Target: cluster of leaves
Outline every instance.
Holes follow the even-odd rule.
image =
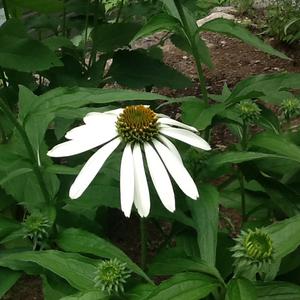
[[[300,0],[277,0],[268,8],[267,13],[267,20],[268,30],[271,35],[276,37],[281,41],[287,43],[292,43],[296,42],[300,40]]]
[[[209,31],[233,36],[271,55],[289,59],[253,35],[239,24],[219,18],[197,28],[196,20],[187,3],[178,0],[142,1],[149,14],[143,14],[140,1],[11,0],[3,2],[7,20],[0,28],[0,69],[2,85],[0,91],[0,244],[0,297],[25,273],[42,277],[45,300],[81,300],[118,298],[134,300],[177,299],[277,299],[299,299],[300,192],[299,188],[300,150],[299,130],[293,122],[299,111],[297,93],[300,88],[300,74],[259,75],[243,80],[230,90],[225,84],[222,95],[207,94],[202,65],[213,66],[209,51],[199,32]],[[63,138],[64,133],[91,111],[104,111],[133,103],[146,103],[159,110],[163,99],[166,105],[176,103],[181,109],[183,121],[204,132],[207,138],[215,127],[223,123],[236,139],[224,152],[217,148],[205,155],[178,144],[202,195],[200,201],[191,201],[176,190],[177,208],[174,213],[167,212],[157,200],[155,192],[151,191],[151,206],[150,221],[159,226],[160,222],[167,222],[170,230],[165,236],[160,250],[143,270],[121,250],[109,241],[107,221],[120,206],[119,191],[119,159],[108,160],[103,170],[80,199],[71,202],[68,196],[68,187],[85,159],[85,155],[64,160],[52,160],[46,156],[47,150]],[[123,87],[151,91],[152,87],[186,88],[192,85],[192,80],[163,63],[160,44],[164,42],[164,36],[147,49],[138,48],[137,40],[162,31],[166,32],[173,44],[195,57],[201,89],[200,96],[171,99],[158,94],[127,89],[103,88],[116,82]],[[230,220],[219,212],[219,205],[239,211],[243,218],[242,226],[244,231],[235,248]],[[152,282],[157,275],[169,278],[157,285]],[[227,225],[219,229],[220,216]],[[278,108],[279,113],[275,113],[270,107]]]

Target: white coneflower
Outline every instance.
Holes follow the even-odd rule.
[[[64,157],[78,154],[102,145],[89,159],[81,170],[70,189],[69,196],[73,199],[80,197],[100,170],[104,163],[111,154],[121,143],[125,144],[121,162],[120,179],[120,188],[121,208],[125,215],[129,218],[133,202],[141,217],[146,217],[150,210],[150,198],[143,160],[143,156],[145,156],[151,178],[158,194],[164,206],[172,213],[175,209],[175,197],[169,173],[183,192],[192,199],[197,199],[199,195],[196,185],[183,164],[179,152],[168,137],[176,139],[201,149],[207,150],[211,149],[208,143],[196,134],[197,129],[172,119],[164,115],[157,114],[145,105],[133,105],[125,108],[108,111],[103,113],[95,112],[88,113],[83,120],[85,124],[71,130],[64,136],[69,140],[56,146],[47,153],[52,157]]]

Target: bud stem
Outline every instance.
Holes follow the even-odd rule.
[[[145,219],[144,218],[140,218],[140,237],[141,247],[140,252],[141,258],[141,267],[144,271],[146,267],[147,255],[147,243],[146,228]]]

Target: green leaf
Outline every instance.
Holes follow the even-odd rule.
[[[50,272],[46,272],[46,275],[43,274],[41,275],[43,283],[43,293],[45,300],[55,300],[60,299],[65,296],[70,295],[76,292],[76,290],[70,286],[67,282],[60,277]]]
[[[62,64],[56,55],[47,47],[40,42],[32,39],[28,35],[20,37],[20,34],[16,33],[22,25],[16,21],[11,21],[9,20],[5,26],[3,25],[0,29],[0,41],[1,45],[0,52],[0,66],[4,68],[12,69],[25,72],[29,72],[46,70],[52,67],[57,66],[61,66]]]
[[[155,286],[151,284],[137,284],[139,285],[135,285],[132,289],[127,292],[126,293],[127,299],[130,300],[146,300],[151,293],[155,288]]]
[[[217,269],[209,265],[203,260],[202,260],[197,257],[191,257],[186,255],[180,251],[181,249],[172,248],[170,249],[165,249],[155,257],[153,261],[149,267],[149,274],[155,276],[165,276],[172,275],[183,272],[188,271],[203,273],[214,277],[218,279],[223,284],[223,280],[219,273]]]
[[[207,296],[218,287],[218,281],[211,277],[203,274],[188,272],[184,273],[178,274],[171,278],[161,283],[150,295],[146,300],[162,300],[160,299],[169,300],[197,300],[202,299]]]
[[[21,276],[22,274],[23,273],[14,271],[4,268],[0,268],[0,296],[1,300],[2,298],[5,294],[17,281]]]
[[[48,124],[62,111],[70,110],[69,112],[75,111],[82,106],[93,103],[102,104],[125,101],[135,101],[166,100],[170,98],[153,93],[147,93],[127,90],[88,88],[81,88],[75,87],[73,88],[56,88],[38,97],[32,106],[30,111],[20,112],[23,117],[21,118],[27,118],[24,123],[25,129],[29,137],[31,142],[35,149],[39,149],[45,133],[48,128]],[[29,108],[30,105],[30,93],[26,93],[27,99],[24,100]],[[25,94],[20,94],[20,102],[23,96]],[[74,114],[74,119],[78,117]]]
[[[295,216],[276,223],[272,224],[265,228],[266,231],[270,236],[273,242],[274,249],[275,253],[274,255],[275,259],[280,259],[284,257],[295,250],[300,244],[300,237],[299,233],[300,229],[300,215]]]
[[[71,228],[66,230],[65,230],[59,235],[57,239],[57,243],[60,247],[66,251],[77,252],[88,254],[92,254],[100,257],[109,258],[117,258],[121,261],[126,263],[130,269],[144,278],[150,282],[152,282],[147,275],[121,250],[107,241],[89,232],[79,229],[75,229]]]
[[[5,218],[7,217],[0,216],[0,237],[1,239],[7,235],[21,228],[21,225],[15,221],[11,219]],[[2,202],[2,199],[1,200]]]
[[[285,54],[276,50],[269,45],[265,43],[260,39],[247,30],[244,26],[227,19],[222,18],[218,18],[210,21],[202,25],[199,29],[199,31],[208,31],[226,34],[227,35],[238,38],[246,43],[251,45],[271,55],[277,56],[283,59],[289,59]]]
[[[258,134],[253,137],[249,142],[250,146],[254,146],[257,147],[262,148],[288,158],[297,162],[300,162],[300,147],[294,144],[284,137],[280,135],[274,134],[275,133],[263,132],[265,133]]]
[[[300,286],[290,283],[286,282],[274,281],[275,282],[270,282],[260,283],[256,285],[257,294],[258,296],[257,300],[295,300],[300,299]]]
[[[43,44],[53,51],[58,49],[61,48],[71,48],[69,49],[75,48],[75,47],[71,41],[67,38],[60,36],[52,36],[42,40]]]
[[[185,44],[190,46],[184,48],[188,48],[192,45],[195,47],[190,47],[194,57],[196,54],[200,59],[202,63],[206,64],[210,68],[214,67],[212,62],[209,51],[205,43],[201,38],[199,34],[197,34],[198,30],[198,26],[197,25],[196,20],[192,14],[182,3],[178,1],[178,5],[181,5],[184,21],[181,17],[175,4],[173,0],[162,0],[171,15],[179,20],[180,20],[184,34],[180,36],[186,41],[180,44]]]
[[[228,286],[226,294],[225,300],[256,300],[257,298],[255,287],[249,280],[242,278],[236,278],[231,280]]]
[[[94,265],[95,262],[89,259],[77,254],[66,253],[54,250],[43,251],[35,252],[31,251],[23,252],[19,252],[14,254],[4,255],[0,257],[0,265],[11,268],[11,266],[18,267],[14,262],[30,262],[35,263],[42,267],[47,269],[61,277],[65,279],[70,285],[79,290],[85,290],[92,289],[94,286],[93,278],[96,271],[96,267]]]
[[[173,31],[178,32],[181,28],[181,24],[178,19],[167,14],[160,14],[152,17],[137,33],[133,39],[133,41],[138,39],[144,37],[148,36],[156,32],[163,31]]]
[[[243,99],[259,98],[269,103],[280,104],[285,97],[283,97],[282,93],[286,94],[286,89],[300,89],[300,73],[283,73],[279,74],[264,75],[264,74],[253,76],[241,81],[236,85],[231,94],[227,99],[226,102],[228,105],[233,104]]]
[[[188,101],[183,103],[181,107],[182,109],[182,117],[184,122],[193,126],[200,130],[204,130],[206,128],[210,125],[211,125],[212,119],[219,113],[220,113],[225,110],[225,105],[221,103],[222,104],[214,104],[207,108],[205,108],[205,103],[201,102]]]
[[[114,56],[112,64],[109,73],[119,84],[132,88],[142,88],[150,86],[178,88],[183,88],[191,86],[192,84],[191,80],[184,75],[166,65],[161,61],[150,57],[145,51],[135,50],[133,51],[123,50],[117,52]]]
[[[128,45],[140,28],[140,25],[133,23],[125,23],[123,22],[121,23],[103,24],[96,27],[92,33],[92,35],[96,49],[103,52],[110,52],[117,49]]]
[[[10,7],[13,6],[20,8],[25,9],[36,11],[42,13],[50,13],[59,12],[63,10],[63,2],[59,0],[25,0],[27,1],[19,0],[10,0],[9,5]]]
[[[256,152],[241,152],[235,151],[237,152],[233,152],[219,153],[209,158],[206,162],[209,168],[217,168],[224,164],[229,164],[227,163],[236,164],[244,162],[266,158],[286,158],[286,157],[273,154],[269,154]]]
[[[217,240],[218,229],[219,219],[219,194],[216,188],[210,185],[203,185],[199,187],[200,197],[197,201],[192,201],[188,200],[188,204],[190,208],[192,216],[196,224],[197,236],[198,244],[200,252],[201,258],[205,261],[211,266],[215,265],[216,258]]]
[[[68,296],[59,299],[62,300],[106,300],[111,299],[110,296],[109,296],[103,292],[95,290],[96,291],[90,291],[78,293],[74,295]]]

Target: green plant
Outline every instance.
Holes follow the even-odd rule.
[[[247,300],[277,298],[298,299],[300,294],[299,269],[300,191],[299,187],[300,157],[299,127],[288,127],[300,112],[296,93],[300,88],[300,74],[294,73],[259,75],[246,78],[230,89],[225,85],[221,94],[208,94],[203,66],[213,67],[209,50],[201,36],[203,32],[215,32],[237,38],[271,55],[287,59],[286,55],[266,44],[239,24],[223,19],[213,20],[197,28],[195,15],[188,2],[177,0],[147,1],[94,1],[14,0],[3,1],[7,20],[0,28],[0,68],[1,77],[0,100],[0,245],[0,298],[25,273],[41,277],[45,300],[100,299],[186,299]],[[160,46],[167,35],[177,47],[193,56],[198,72],[199,95],[195,96],[172,98],[151,92],[152,87],[186,88],[192,84],[191,79],[163,63]],[[219,205],[236,210],[242,230],[237,236],[226,227],[219,227]],[[210,149],[212,131],[222,123],[236,137],[226,149]],[[111,234],[115,235],[120,227],[131,236],[140,235],[132,244],[125,244],[125,250],[133,249],[135,254],[132,258],[112,242]],[[163,36],[156,44],[146,49],[137,47],[136,41],[163,31]],[[161,108],[176,103],[182,113],[180,122],[164,115]],[[149,248],[149,226],[155,226],[160,235],[155,251]],[[132,232],[128,221],[122,214],[133,219],[131,225],[140,229]],[[124,89],[111,87],[115,81]],[[173,184],[170,175],[178,185]]]
[[[267,19],[268,31],[270,35],[275,36],[279,40],[283,42],[290,43],[297,42],[300,38],[300,24],[299,20],[300,8],[300,0],[294,0],[296,1],[290,0],[287,1],[283,0],[276,0],[274,4],[269,7],[267,11]]]
[[[243,14],[248,13],[248,14],[252,11],[254,2],[254,0],[232,0],[231,3],[235,5],[237,7],[238,11],[239,14]]]

